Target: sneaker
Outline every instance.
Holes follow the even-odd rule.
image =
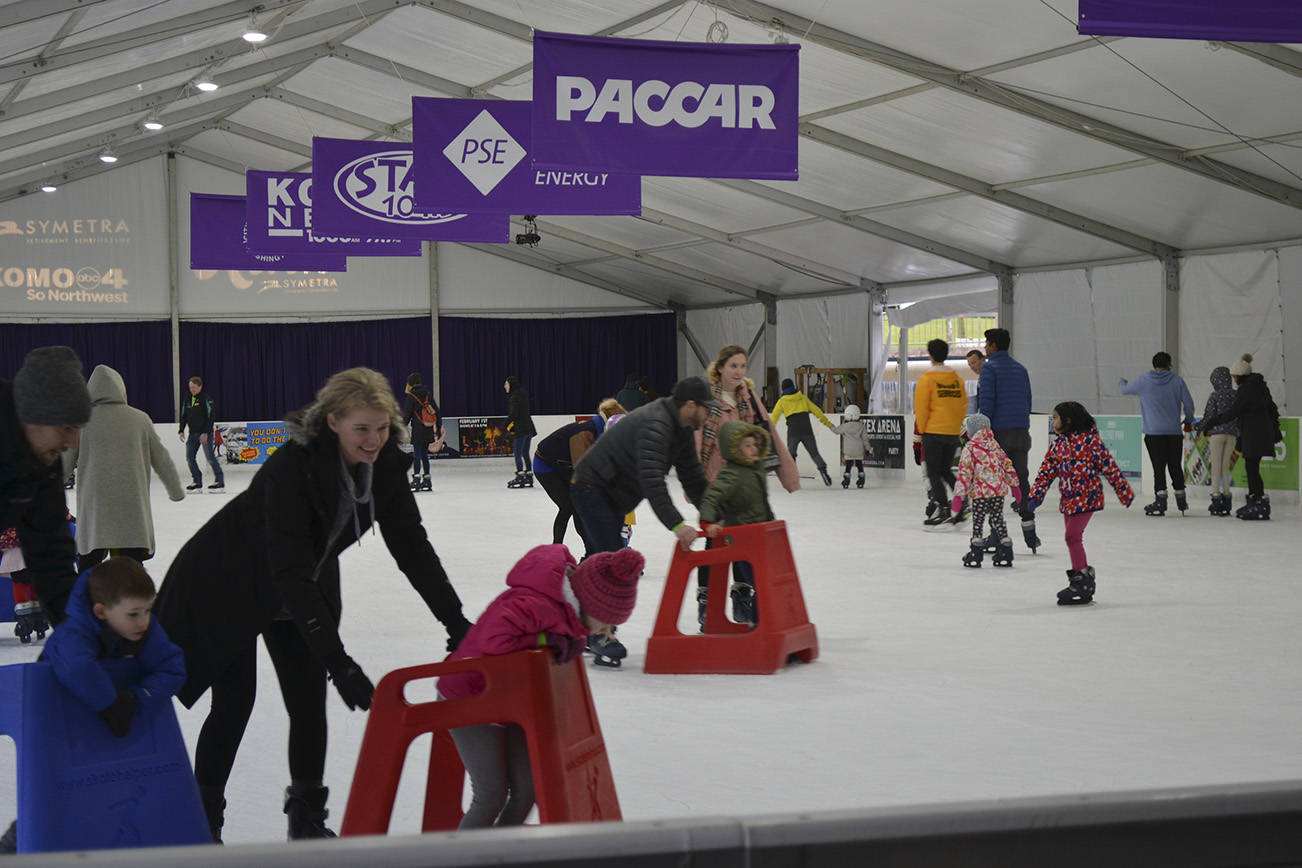
[[[208,486],[208,490],[217,491],[224,490],[224,481],[216,481]]]
[[[186,486],[186,491],[196,491],[201,490],[203,486],[201,482],[197,482]]]

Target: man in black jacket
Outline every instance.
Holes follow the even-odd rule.
[[[701,427],[715,402],[706,381],[694,376],[676,383],[672,397],[658,399],[633,411],[607,430],[576,464],[570,489],[575,511],[595,552],[614,551],[624,546],[620,531],[625,515],[644,499],[648,500],[660,521],[678,537],[681,546],[688,549],[696,537],[696,528],[688,526],[669,495],[664,477],[673,466],[690,502],[698,506],[708,485],[700,464],[693,431]]]
[[[202,473],[195,458],[201,446],[206,459],[214,472],[215,480],[208,488],[214,491],[224,491],[224,480],[222,468],[215,455],[215,411],[213,399],[203,390],[203,380],[195,375],[188,382],[189,396],[183,397],[180,409],[179,434],[182,441],[186,443],[187,464],[192,475],[192,484],[185,488],[189,491],[200,491],[202,487]],[[187,424],[190,430],[188,439],[185,432]]]
[[[67,346],[50,346],[31,350],[12,382],[0,380],[0,528],[17,527],[26,566],[25,572],[50,624],[57,625],[64,620],[67,601],[77,577],[75,567],[76,545],[68,524],[60,454],[77,445],[81,428],[90,420],[91,402],[78,356]]]

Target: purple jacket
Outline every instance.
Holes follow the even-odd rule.
[[[534,649],[544,645],[543,634],[550,633],[571,638],[575,641],[585,641],[590,631],[581,623],[578,612],[579,604],[569,585],[565,569],[577,564],[565,545],[554,544],[535,547],[511,568],[506,580],[508,588],[491,603],[447,660],[455,660]],[[484,687],[484,677],[476,672],[447,674],[439,679],[437,689],[445,698],[452,699],[481,692]]]

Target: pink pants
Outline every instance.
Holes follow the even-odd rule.
[[[1083,533],[1093,514],[1092,512],[1070,515],[1064,515],[1065,529],[1065,541],[1070,557],[1072,570],[1080,570],[1086,567],[1088,563],[1083,543]]]

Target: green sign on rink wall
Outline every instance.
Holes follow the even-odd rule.
[[[1124,477],[1128,479],[1139,479],[1142,474],[1142,419],[1134,416],[1096,416],[1095,419],[1101,439],[1118,465]]]
[[[1280,418],[1280,426],[1284,439],[1275,445],[1274,457],[1262,459],[1260,470],[1266,490],[1286,491],[1299,490],[1299,463],[1298,458],[1299,418]],[[1188,485],[1209,485],[1210,479],[1207,456],[1208,438],[1199,435],[1190,442],[1187,436],[1184,464]],[[1233,486],[1246,488],[1246,474],[1241,456],[1237,452],[1232,468]]]

